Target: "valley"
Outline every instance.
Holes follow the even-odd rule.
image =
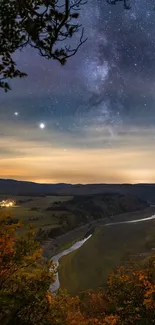
[[[149,253],[155,246],[155,220],[150,220],[143,222],[126,224],[121,222],[147,218],[155,214],[155,207],[143,199],[132,195],[116,193],[104,193],[84,195],[46,195],[44,194],[36,196],[30,195],[12,195],[8,196],[4,195],[0,195],[0,201],[9,199],[13,202],[17,202],[13,206],[5,207],[1,207],[0,212],[9,215],[8,221],[10,224],[18,221],[22,221],[23,227],[17,230],[17,236],[22,236],[26,231],[27,227],[31,224],[35,232],[36,239],[39,241],[43,250],[43,255],[45,259],[49,259],[60,254],[65,251],[71,251],[70,247],[78,244],[75,243],[83,243],[81,247],[60,258],[58,270],[59,274],[60,287],[68,289],[68,292],[74,295],[86,289],[96,289],[105,285],[109,272],[130,260]],[[91,236],[89,240],[85,242],[85,238]]]
[[[98,194],[81,196],[54,196],[50,195],[30,196],[16,196],[12,195],[8,197],[4,195],[0,195],[0,201],[9,199],[17,203],[13,206],[7,207],[1,207],[0,212],[9,214],[9,223],[14,223],[18,221],[22,221],[23,227],[17,231],[17,235],[21,235],[26,231],[27,227],[31,224],[35,232],[37,240],[39,240],[43,249],[43,254],[45,258],[50,258],[56,253],[72,245],[76,241],[81,239],[88,233],[93,231],[98,223],[107,223],[124,218],[126,216],[122,214],[127,212],[143,210],[149,207],[148,203],[135,197],[114,193],[106,193],[102,194]]]
[[[59,279],[61,288],[67,288],[68,292],[74,295],[87,289],[96,289],[99,287],[104,287],[110,272],[119,266],[124,264],[129,261],[144,260],[148,255],[152,254],[155,247],[155,221],[154,219],[148,220],[155,213],[155,208],[151,208],[144,211],[124,214],[118,216],[120,223],[117,224],[113,223],[107,225],[103,225],[103,221],[97,225],[93,236],[79,249],[61,258],[59,262]],[[140,218],[148,218],[147,221],[134,223],[122,223],[122,221],[142,219]]]

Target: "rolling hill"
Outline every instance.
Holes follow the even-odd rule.
[[[133,184],[135,185],[129,184],[85,184],[87,185],[77,184],[74,185],[70,184],[62,184],[64,183],[56,184],[40,184],[31,182],[11,180],[7,179],[0,179],[0,195],[41,195],[86,195],[104,193],[118,193],[126,195],[134,196],[147,201],[152,204],[155,204],[155,184]]]

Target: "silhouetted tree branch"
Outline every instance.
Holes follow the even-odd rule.
[[[114,5],[116,5],[118,1],[119,2],[123,2],[124,8],[125,9],[127,10],[131,8],[130,4],[130,0],[107,0],[108,3]]]
[[[22,50],[24,47],[29,46],[39,51],[39,54],[47,59],[54,59],[58,61],[63,65],[65,64],[67,59],[76,54],[79,48],[86,40],[84,37],[84,30],[81,25],[76,21],[79,17],[79,11],[86,1],[82,0],[76,0],[72,1],[68,0],[63,0],[63,5],[61,0],[0,0],[0,87],[7,91],[11,88],[8,83],[8,79],[13,78],[26,76],[26,74],[18,70],[16,66],[16,63],[13,59],[13,54],[18,50]],[[79,40],[76,46],[72,48],[68,43],[69,39],[71,39],[74,34],[78,34]]]

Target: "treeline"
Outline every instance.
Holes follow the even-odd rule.
[[[122,267],[110,275],[106,287],[95,292],[89,291],[80,293],[79,296],[73,297],[60,290],[53,296],[49,290],[50,284],[54,281],[55,267],[53,264],[45,262],[42,258],[42,251],[40,248],[39,243],[35,240],[33,230],[30,228],[24,237],[16,237],[16,228],[21,226],[19,223],[15,225],[10,225],[7,218],[1,216],[0,220],[0,324],[3,325],[99,325],[118,325],[143,324],[147,325],[154,324],[155,320],[155,257],[149,258],[146,262],[141,265],[131,264],[127,267]]]
[[[115,193],[106,193],[104,194],[91,195],[83,196],[74,196],[71,200],[63,202],[59,201],[54,202],[53,206],[50,206],[45,210],[53,212],[52,216],[56,216],[59,211],[60,213],[57,219],[58,223],[58,226],[53,228],[47,229],[41,227],[38,232],[37,235],[38,240],[45,240],[49,238],[55,238],[69,231],[98,219],[103,218],[114,219],[117,214],[134,211],[146,208],[148,206],[146,202],[136,198]]]

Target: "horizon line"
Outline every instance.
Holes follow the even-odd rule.
[[[66,183],[62,182],[54,183],[49,183],[39,182],[28,180],[21,180],[10,178],[0,178],[0,182],[2,180],[7,181],[22,182],[35,184],[40,185],[61,185],[59,184],[65,185],[78,186],[76,185],[80,186],[95,185],[114,185],[112,186],[117,185],[155,185],[155,183],[151,182],[144,182],[140,183],[142,182],[134,183],[125,183],[127,182],[121,183]]]

